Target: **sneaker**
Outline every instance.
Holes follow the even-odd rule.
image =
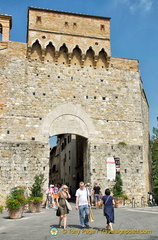
[[[88,228],[92,228],[88,225],[85,225],[85,228],[90,229]]]
[[[46,209],[49,209],[49,207],[46,207]]]

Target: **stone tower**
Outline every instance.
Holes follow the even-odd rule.
[[[83,158],[83,174],[85,182],[98,182],[104,192],[105,187],[110,187],[115,183],[107,178],[107,157],[120,158],[120,170],[123,182],[123,188],[130,200],[134,197],[139,205],[143,196],[147,200],[147,193],[150,189],[149,178],[149,129],[148,104],[139,73],[138,60],[112,57],[110,49],[110,18],[65,12],[29,7],[28,16],[27,43],[21,43],[9,41],[6,49],[0,50],[0,63],[2,92],[1,105],[1,136],[0,147],[1,151],[0,167],[1,195],[6,196],[12,187],[16,185],[24,185],[31,186],[35,174],[43,172],[49,182],[49,137],[61,134],[75,134],[84,137]],[[2,40],[1,44],[7,40]]]
[[[4,15],[0,14],[0,32],[2,35],[2,41],[7,42],[10,40],[10,30],[12,27],[12,17],[8,15]]]

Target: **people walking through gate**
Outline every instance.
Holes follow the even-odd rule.
[[[58,197],[56,199],[57,204],[59,211],[59,225],[60,229],[62,227],[61,224],[63,218],[64,222],[64,229],[66,229],[67,223],[67,215],[65,215],[69,213],[69,211],[67,207],[65,199],[70,198],[71,198],[71,197],[68,191],[68,186],[64,185],[62,187],[62,191],[58,192]]]
[[[115,204],[114,199],[111,195],[110,197],[110,191],[111,190],[107,189],[105,191],[105,196],[102,197],[102,200],[101,200],[104,205],[104,216],[105,216],[107,220],[107,224],[106,229],[109,230],[113,231],[112,223],[114,223],[114,206]]]
[[[56,201],[58,197],[58,193],[59,189],[58,190],[57,184],[55,184],[54,189],[54,199],[57,203],[57,201]]]
[[[78,188],[75,195],[76,197],[76,210],[80,209],[79,210],[79,212],[80,224],[82,228],[89,228],[89,206],[87,205],[90,205],[89,197],[88,195],[88,191],[86,190],[84,182],[80,182],[79,185],[79,190]]]
[[[93,189],[93,194],[96,208],[97,210],[99,208],[100,204],[101,189],[98,184],[99,183],[95,183],[95,185]]]
[[[51,185],[47,188],[46,193],[46,209],[52,208],[51,207],[55,209],[56,207],[55,208],[54,195],[54,185]]]

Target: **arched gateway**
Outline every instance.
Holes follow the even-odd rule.
[[[117,170],[117,174],[121,173],[123,184],[123,189],[130,201],[134,197],[139,206],[142,198],[147,199],[147,193],[150,189],[149,172],[149,130],[148,103],[143,89],[137,60],[112,57],[110,47],[110,18],[65,12],[29,7],[28,16],[27,43],[22,43],[9,41],[9,31],[12,26],[12,17],[0,14],[0,34],[2,34],[2,41],[0,41],[0,59],[2,60],[0,65],[2,94],[1,104],[0,167],[0,189],[1,201],[5,203],[5,197],[14,186],[26,186],[30,187],[36,174],[43,173],[47,179],[46,186],[49,180],[49,169],[50,147],[48,141],[50,136],[65,134],[73,134],[84,137],[85,146],[84,151],[84,180],[93,183],[98,182],[102,189],[113,186],[115,182],[110,171]],[[116,165],[117,169],[109,167],[112,163]]]
[[[52,136],[56,135],[69,133],[79,135],[84,137],[88,139],[88,138],[92,138],[95,134],[95,128],[91,119],[88,115],[81,107],[78,103],[77,105],[71,104],[65,104],[63,105],[55,108],[53,111],[46,115],[42,127],[42,132],[47,139],[48,136]]]

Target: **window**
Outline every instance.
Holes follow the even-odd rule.
[[[101,24],[100,27],[101,30],[105,30],[105,26]]]
[[[36,16],[36,22],[41,22],[41,16]]]

